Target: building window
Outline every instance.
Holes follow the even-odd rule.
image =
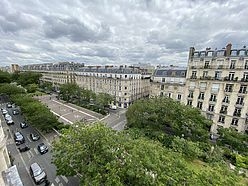
[[[237,100],[236,104],[243,105],[244,99],[244,97],[240,96],[237,98]]]
[[[207,119],[212,120],[213,118],[213,114],[211,114],[207,113],[206,115]]]
[[[239,93],[241,93],[246,94],[247,92],[247,85],[241,85],[240,88]]]
[[[124,95],[127,95],[127,93],[124,93]]]
[[[205,61],[204,68],[209,68],[209,61]]]
[[[247,82],[248,80],[248,73],[246,71],[243,75],[242,81]]]
[[[181,94],[178,94],[177,99],[180,100],[181,100]]]
[[[197,71],[192,71],[191,79],[196,79],[197,78],[196,73],[197,75]]]
[[[119,90],[121,91],[121,86],[119,86]]]
[[[162,82],[165,82],[165,78],[162,78]]]
[[[161,85],[161,90],[164,90],[164,85]]]
[[[240,50],[239,52],[239,56],[245,56],[245,50]]]
[[[238,126],[238,119],[237,118],[233,118],[231,124],[232,125]]]
[[[221,108],[220,113],[225,114],[227,114],[227,111],[228,107],[224,105],[222,105]]]
[[[204,51],[200,52],[200,57],[205,57],[206,53],[205,51],[203,52]]]
[[[228,92],[232,92],[233,90],[233,84],[226,84],[225,91]]]
[[[215,80],[221,80],[221,73],[223,72],[219,71],[215,71]]]
[[[248,60],[246,60],[245,63],[244,69],[248,69]]]
[[[163,92],[160,92],[160,96],[162,97],[163,96]]]
[[[208,75],[208,71],[203,71],[203,77],[207,77]]]
[[[212,86],[211,91],[215,93],[216,93],[220,90],[219,89],[220,84],[213,83]]]
[[[195,82],[190,82],[190,87],[188,88],[192,89],[195,89]]]
[[[202,104],[202,102],[198,102],[197,104],[197,108],[202,109],[203,102]]]
[[[189,98],[193,98],[193,91],[190,91],[188,97]]]
[[[199,57],[199,52],[194,52],[194,57]]]
[[[171,98],[171,93],[168,93],[168,97]]]
[[[224,56],[225,51],[223,50],[221,51],[217,51],[217,56]]]
[[[210,101],[216,102],[216,95],[215,94],[211,94],[210,99]]]
[[[213,112],[214,110],[214,105],[209,105],[208,111]]]
[[[224,103],[229,103],[229,96],[227,95],[226,94],[223,100]]]
[[[192,100],[188,100],[187,102],[187,106],[188,105],[192,106]]]
[[[233,114],[233,116],[236,116],[240,117],[241,115],[241,108],[235,108],[235,110]]]
[[[235,62],[237,61],[231,60],[230,69],[235,69]]]
[[[230,72],[228,78],[228,80],[233,81],[234,79],[235,72],[234,74],[234,72]]]
[[[125,78],[127,78],[127,75],[125,75]]]
[[[213,53],[214,52],[211,51],[207,52],[207,56],[210,57],[214,56],[213,55]]]
[[[127,90],[127,87],[125,87],[125,90]]]
[[[218,122],[223,123],[224,125],[225,121],[225,116],[221,116],[223,115],[219,116]]]
[[[231,52],[231,56],[237,56],[237,52],[239,51],[236,50],[232,50]]]
[[[198,99],[202,99],[203,101],[204,97],[204,93],[202,92],[201,91],[198,97]]]

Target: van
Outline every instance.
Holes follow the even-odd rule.
[[[39,164],[35,162],[36,163],[31,164],[30,169],[30,174],[33,179],[35,183],[36,184],[40,184],[44,182],[47,178],[47,176],[45,172],[40,166]]]

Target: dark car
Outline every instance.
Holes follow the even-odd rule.
[[[28,145],[23,145],[25,146],[22,146],[18,148],[20,152],[24,152],[30,150],[30,147],[26,146]]]
[[[16,143],[16,145],[19,145],[25,143],[25,139],[23,135],[19,132],[15,132],[17,133],[14,133],[14,139]]]
[[[39,164],[35,162],[36,163],[31,164],[30,168],[30,172],[31,176],[33,179],[35,183],[36,184],[40,184],[46,180],[47,178],[47,176],[45,172],[40,166]]]
[[[36,141],[40,139],[40,136],[38,134],[32,133],[31,132],[30,137],[32,141]]]
[[[38,151],[42,154],[44,154],[48,152],[48,148],[44,143],[40,143],[42,144],[39,144],[37,150],[38,148]]]
[[[18,115],[19,114],[19,110],[14,110],[12,111],[13,115]]]
[[[21,122],[20,125],[21,128],[23,129],[28,127],[27,123],[25,122]]]

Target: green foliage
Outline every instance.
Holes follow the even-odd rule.
[[[100,123],[93,125],[88,125],[81,123],[77,123],[73,126],[63,131],[59,141],[54,142],[53,155],[53,161],[57,168],[58,175],[72,176],[77,174],[80,178],[80,184],[83,185],[140,185],[144,186],[149,185],[197,185],[201,186],[210,185],[238,185],[239,179],[225,167],[218,167],[202,166],[198,169],[192,169],[192,165],[182,157],[181,153],[174,152],[165,148],[158,142],[142,137],[142,134],[134,130],[122,132],[118,132],[106,127]]]
[[[220,137],[217,142],[219,145],[226,146],[230,147],[230,149],[237,151],[241,154],[248,154],[248,135],[246,134],[239,133],[234,130],[235,129],[229,128],[223,128],[218,130]]]
[[[239,167],[243,168],[248,169],[248,156],[247,155],[245,156],[244,154],[244,156],[237,154],[236,155],[236,165]]]
[[[30,123],[33,126],[43,131],[48,132],[55,128],[57,129],[62,127],[60,126],[64,125],[58,121],[55,115],[53,115],[47,107],[38,101],[27,95],[16,95],[11,97],[11,100],[17,104],[18,105],[19,105],[25,118],[29,124]]]
[[[0,70],[0,83],[10,83],[11,81],[11,76],[8,72],[4,72]]]
[[[96,103],[99,107],[103,108],[108,106],[114,99],[112,96],[106,93],[100,93],[96,95]]]
[[[208,134],[211,124],[211,122],[201,115],[200,111],[194,108],[183,105],[178,102],[168,98],[162,98],[158,97],[156,98],[140,100],[131,105],[128,110],[126,114],[128,123],[127,126],[133,128],[131,127],[142,128],[150,128],[153,130],[160,130],[172,134],[179,136],[183,136],[192,140],[193,141],[208,141]]]
[[[36,84],[30,84],[26,86],[26,87],[28,93],[32,93],[36,92],[36,91],[38,87],[38,85]]]
[[[77,84],[73,83],[67,83],[60,86],[60,97],[64,100],[68,102],[72,102],[74,98],[78,99],[81,95],[81,89]]]
[[[44,90],[51,91],[53,90],[52,83],[50,82],[40,82],[39,87],[40,88]]]
[[[177,137],[175,137],[172,142],[171,146],[173,151],[181,153],[184,156],[188,159],[189,159],[193,160],[202,156],[203,156],[203,152],[204,153],[200,147],[200,146],[198,142],[194,142],[187,140],[183,138]]]
[[[38,84],[39,82],[39,80],[42,75],[38,73],[32,72],[17,72],[12,75],[12,80],[25,87],[26,86],[30,84]]]
[[[14,84],[0,84],[0,94],[3,93],[1,94],[12,95],[18,94],[25,93],[25,89],[21,87],[19,87]]]

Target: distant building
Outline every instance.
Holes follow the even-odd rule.
[[[18,64],[11,64],[10,71],[12,73],[19,72],[20,70],[20,68]]]
[[[184,100],[184,92],[186,80],[186,71],[187,73],[186,67],[181,67],[169,66],[171,67],[167,67],[157,68],[154,73],[151,79],[151,92],[150,96],[164,96],[169,97],[175,100],[181,101]]]

